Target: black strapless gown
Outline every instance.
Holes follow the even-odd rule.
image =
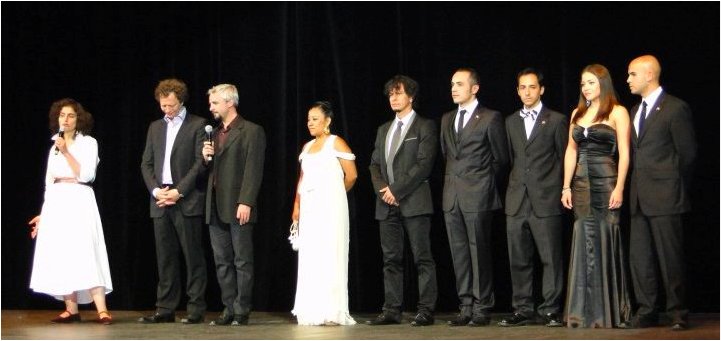
[[[578,145],[577,164],[572,183],[572,196],[575,219],[573,230],[568,289],[565,313],[567,327],[612,328],[630,319],[631,307],[627,282],[629,277],[626,268],[619,223],[620,217],[620,209],[608,210],[609,198],[616,184],[618,167],[615,160],[616,146],[616,131],[606,124],[595,124],[587,128],[575,126],[571,136]]]

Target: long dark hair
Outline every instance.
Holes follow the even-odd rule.
[[[593,74],[598,78],[600,89],[599,107],[594,122],[602,122],[608,120],[609,116],[615,105],[619,104],[610,74],[605,66],[598,64],[593,64],[585,67],[581,73],[582,74],[587,72]],[[588,109],[589,104],[581,91],[579,98],[576,113],[571,123],[575,124],[584,116]]]

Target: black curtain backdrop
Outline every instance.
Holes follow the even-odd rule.
[[[515,91],[517,71],[527,66],[539,67],[547,75],[544,104],[569,115],[578,99],[580,70],[590,63],[601,63],[610,70],[620,99],[629,109],[640,99],[630,94],[625,83],[628,61],[641,54],[655,54],[663,64],[662,84],[667,91],[687,101],[694,112],[700,153],[692,190],[693,212],[685,216],[686,257],[688,266],[688,302],[692,312],[719,312],[719,111],[719,3],[618,2],[612,3],[411,3],[304,3],[37,3],[2,2],[2,309],[61,309],[62,303],[28,289],[35,243],[28,236],[27,222],[41,210],[46,156],[51,145],[47,114],[51,102],[64,97],[76,98],[93,114],[97,124],[92,134],[99,142],[101,159],[94,187],[105,231],[114,288],[108,299],[110,309],[153,309],[157,275],[152,221],[148,216],[149,195],[141,178],[139,165],[149,123],[162,115],[152,93],[158,80],[178,76],[189,85],[190,97],[186,104],[190,112],[210,119],[206,90],[219,83],[234,83],[240,90],[240,114],[264,127],[267,134],[266,170],[258,205],[260,220],[255,233],[255,311],[290,311],[294,300],[297,257],[286,240],[298,169],[297,155],[309,136],[305,125],[308,104],[325,98],[333,103],[337,116],[331,130],[346,139],[356,155],[359,178],[349,197],[351,220],[349,279],[350,309],[356,312],[379,311],[383,301],[382,262],[377,221],[373,220],[374,197],[368,170],[376,128],[393,117],[381,87],[394,74],[406,74],[420,82],[420,113],[439,122],[442,113],[455,107],[450,97],[450,78],[457,67],[469,66],[478,69],[481,80],[479,101],[508,115],[521,106]],[[438,311],[454,311],[457,306],[453,269],[440,207],[443,163],[439,157],[432,179],[436,208],[431,235],[439,288]],[[493,229],[496,312],[510,311],[511,289],[503,213],[498,211]],[[208,310],[220,311],[221,305],[208,238],[205,234],[206,257],[209,267]],[[411,260],[406,262],[406,310],[415,311],[417,288]],[[570,214],[565,238],[570,247]],[[628,229],[627,210],[623,225]]]

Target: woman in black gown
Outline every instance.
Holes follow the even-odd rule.
[[[629,163],[630,125],[629,115],[626,109],[618,103],[608,70],[603,65],[593,64],[584,68],[581,77],[579,103],[573,112],[569,129],[569,140],[564,162],[564,178],[561,201],[566,208],[573,209],[575,220],[574,224],[565,319],[569,327],[611,328],[619,326],[630,318],[631,309],[627,284],[628,274],[626,270],[619,223],[621,206],[623,201],[623,191]]]

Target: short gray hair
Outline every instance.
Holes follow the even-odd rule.
[[[217,93],[221,96],[220,97],[226,101],[233,101],[234,105],[237,107],[239,103],[239,97],[237,88],[231,84],[220,84],[215,86],[208,90],[207,94],[209,95]]]

